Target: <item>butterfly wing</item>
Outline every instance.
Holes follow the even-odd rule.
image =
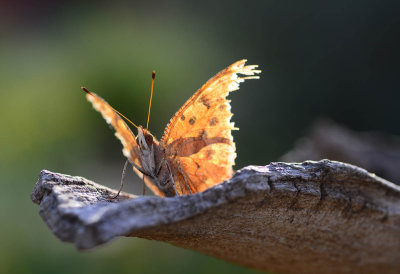
[[[140,167],[139,156],[139,148],[136,142],[135,136],[129,127],[125,122],[113,109],[107,102],[95,93],[88,93],[86,96],[87,100],[91,102],[93,106],[97,111],[101,113],[106,122],[112,126],[116,130],[115,135],[121,142],[123,146],[123,154],[129,159],[134,162]],[[156,194],[160,196],[165,196],[151,181],[149,178],[145,177],[145,182],[148,187]],[[143,174],[135,168],[133,168],[140,178],[142,178]]]
[[[236,158],[235,145],[231,132],[235,125],[229,121],[232,116],[230,104],[226,97],[232,91],[239,89],[239,84],[246,79],[258,79],[256,65],[245,66],[246,60],[240,60],[217,74],[205,84],[180,108],[167,125],[161,140],[161,145],[165,150],[166,156],[174,172],[174,178],[177,190],[182,194],[188,194],[187,183],[192,193],[200,192],[231,177],[233,173],[232,167]],[[246,76],[241,78],[237,75],[242,74]]]

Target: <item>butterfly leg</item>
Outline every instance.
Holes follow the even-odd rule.
[[[145,179],[144,181],[145,178],[145,174],[144,173],[142,177],[143,185],[143,190],[142,194],[144,197],[146,189]]]
[[[121,180],[120,187],[116,195],[111,197],[108,197],[108,199],[116,199],[119,195],[123,187],[124,183],[124,181],[126,173],[127,166],[129,162],[129,160],[125,160],[127,161],[125,162],[122,174]]]
[[[190,194],[192,194],[192,192],[190,188],[185,174],[184,173],[184,172],[180,166],[178,164],[178,170],[182,175],[186,184],[186,186],[188,189]]]
[[[154,177],[150,174],[146,172],[141,168],[134,162],[132,160],[128,159],[129,163],[131,163],[133,167],[134,167],[138,170],[143,174],[149,177],[153,178]]]
[[[175,195],[179,195],[175,186],[175,183],[173,178],[171,169],[169,164],[168,161],[165,160],[165,157],[164,160],[168,169],[170,177],[170,181],[172,184],[172,186],[175,192]]]
[[[156,176],[158,176],[164,163],[167,161],[165,160],[167,159],[163,158],[160,163],[160,164],[156,170]]]
[[[144,180],[146,175],[147,176],[153,178],[154,178],[154,177],[146,172],[142,169],[135,163],[129,159],[128,160],[132,165],[133,166],[143,174],[142,178],[143,184],[143,189],[142,193],[143,197],[145,195],[146,187],[145,180]]]

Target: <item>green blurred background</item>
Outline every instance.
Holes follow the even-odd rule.
[[[59,242],[38,215],[38,207],[31,202],[29,196],[42,169],[83,176],[111,187],[118,186],[124,161],[120,144],[99,114],[93,110],[80,89],[81,84],[96,92],[136,123],[145,124],[148,104],[152,69],[157,71],[150,129],[159,139],[167,122],[178,109],[206,80],[233,62],[245,58],[262,69],[261,79],[248,81],[231,95],[235,124],[242,130],[234,132],[238,155],[236,169],[252,164],[263,165],[275,160],[289,150],[317,117],[327,117],[356,130],[373,130],[399,135],[400,5],[398,1],[265,1],[149,1],[145,4],[140,1],[85,2],[77,1],[0,1],[0,100],[1,104],[0,157],[1,184],[0,201],[0,273],[89,273],[129,272],[150,273],[159,272],[188,273],[253,272],[246,269],[197,253],[162,243],[132,238],[121,238],[92,251],[80,253],[71,245]],[[128,172],[126,191],[140,194],[140,186],[133,172]]]

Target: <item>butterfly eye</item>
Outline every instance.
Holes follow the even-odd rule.
[[[148,146],[151,146],[153,143],[153,137],[150,135],[145,135],[145,140]]]

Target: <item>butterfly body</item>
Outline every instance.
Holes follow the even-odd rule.
[[[239,89],[239,84],[247,79],[258,79],[256,65],[245,66],[246,60],[239,60],[220,72],[204,84],[199,90],[195,92],[170,120],[159,143],[147,129],[138,126],[137,138],[116,110],[101,98],[83,88],[88,93],[87,98],[93,105],[95,109],[101,113],[108,123],[112,125],[123,146],[123,153],[133,166],[134,170],[154,193],[160,196],[167,196],[184,195],[203,191],[231,177],[233,173],[234,160],[236,156],[235,147],[231,131],[236,129],[230,121],[232,115],[229,102],[226,98],[230,92]],[[240,74],[246,77],[237,76]]]
[[[138,155],[139,165],[135,167],[136,163],[132,162],[134,167],[151,181],[153,185],[157,187],[159,191],[163,193],[167,197],[175,196],[177,192],[176,191],[174,182],[169,163],[165,154],[165,150],[161,147],[159,143],[155,138],[149,131],[142,128],[142,126],[138,126],[138,134],[136,138],[136,143],[137,141],[139,151]]]

